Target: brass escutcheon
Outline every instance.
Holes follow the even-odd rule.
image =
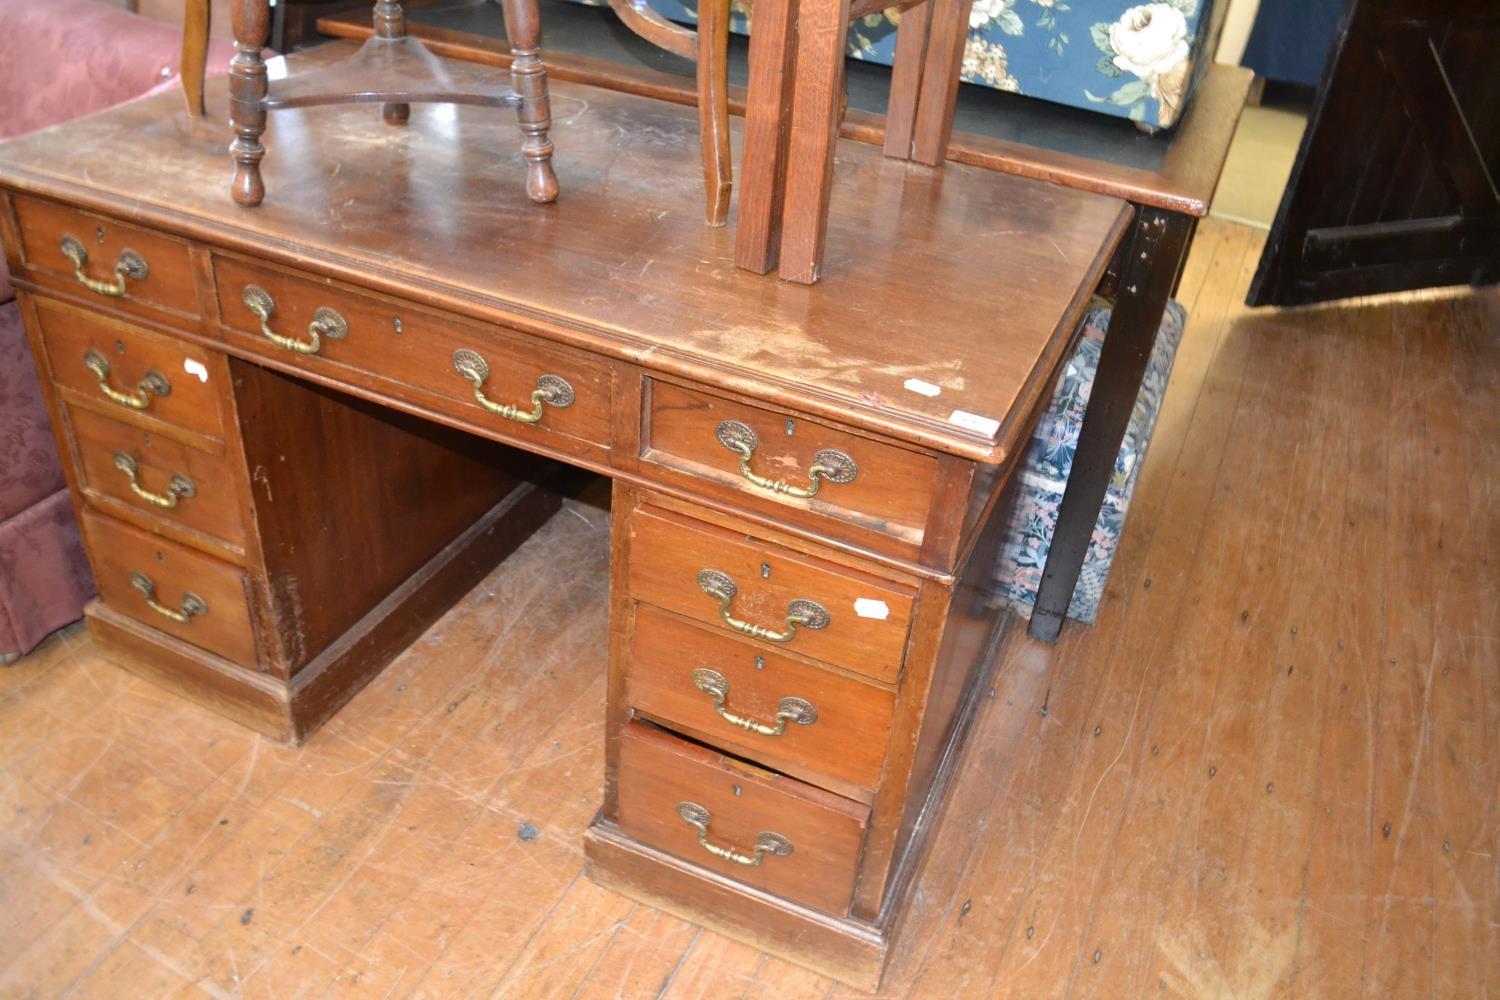
[[[758,443],[758,437],[752,428],[740,421],[726,420],[716,426],[716,437],[722,445],[739,456],[739,474],[755,486],[769,492],[804,499],[811,498],[818,494],[823,481],[843,484],[851,482],[856,478],[858,471],[856,464],[848,454],[832,449],[820,450],[813,455],[813,462],[808,471],[809,485],[805,487],[794,486],[782,479],[773,479],[756,474],[750,467],[751,458]]]
[[[93,278],[83,272],[88,260],[88,251],[83,242],[71,234],[65,234],[60,241],[60,251],[73,265],[75,279],[93,292],[110,297],[123,297],[126,293],[128,280],[140,281],[146,278],[149,272],[146,260],[137,252],[128,248],[122,250],[113,270],[114,278],[112,282]]]
[[[730,605],[737,593],[737,586],[729,575],[715,569],[706,568],[697,573],[696,581],[700,589],[718,602],[720,618],[730,627],[750,637],[776,643],[788,643],[794,638],[797,628],[822,629],[828,626],[831,620],[826,608],[814,601],[799,599],[789,602],[782,632],[734,618]]]
[[[536,424],[542,419],[547,405],[561,410],[572,406],[577,398],[572,386],[560,376],[545,374],[539,377],[530,398],[531,410],[523,411],[517,406],[495,402],[485,395],[483,388],[490,375],[490,368],[486,360],[475,351],[461,348],[452,354],[452,370],[472,384],[474,398],[484,409],[505,419],[524,424]]]
[[[246,285],[242,294],[243,303],[259,321],[260,331],[265,338],[274,344],[292,352],[307,355],[317,354],[320,350],[323,336],[333,339],[342,339],[348,335],[349,329],[347,322],[338,312],[328,307],[320,307],[315,310],[314,317],[308,326],[309,341],[302,341],[276,333],[269,328],[269,321],[276,309],[274,298],[264,289],[255,285]]]
[[[137,410],[146,410],[150,405],[153,397],[165,397],[171,394],[171,385],[167,378],[158,371],[150,370],[139,381],[134,392],[126,392],[115,388],[108,383],[111,370],[110,363],[101,353],[90,348],[83,354],[83,364],[97,377],[100,389],[106,397],[123,406]]]
[[[697,830],[697,843],[707,852],[719,858],[748,867],[759,867],[767,854],[782,857],[791,855],[794,849],[791,841],[781,834],[769,831],[760,832],[750,855],[731,848],[710,843],[708,837],[712,817],[708,809],[689,801],[682,801],[677,804],[678,816]]]
[[[778,737],[784,734],[789,722],[804,726],[815,724],[818,717],[816,708],[808,701],[795,697],[787,697],[780,699],[774,725],[764,724],[729,712],[725,705],[729,691],[729,683],[722,673],[707,668],[692,670],[691,679],[696,688],[714,699],[715,710],[719,716],[734,726],[765,736]]]
[[[208,610],[207,605],[194,593],[184,592],[178,609],[167,607],[156,600],[154,582],[144,574],[137,571],[130,574],[131,585],[143,595],[148,606],[159,614],[181,624],[189,623],[195,616],[206,614]]]
[[[113,457],[113,465],[125,475],[134,494],[155,506],[165,509],[174,509],[181,499],[190,499],[196,495],[196,488],[192,480],[181,474],[172,474],[168,481],[166,495],[150,492],[139,484],[139,466],[134,457],[124,452],[116,452]]]

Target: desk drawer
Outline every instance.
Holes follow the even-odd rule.
[[[804,772],[824,775],[872,791],[878,782],[894,708],[893,692],[766,650],[762,644],[713,632],[671,617],[646,605],[637,605],[627,695],[631,707],[757,762],[817,780]]]
[[[168,521],[238,547],[243,545],[244,536],[236,474],[226,458],[199,450],[163,435],[77,407],[68,407],[67,418],[78,460],[80,483],[91,498],[104,497],[161,520]]]
[[[736,501],[785,518],[787,505],[815,514],[821,524],[842,523],[896,538],[914,550],[919,549],[936,487],[938,464],[934,457],[859,436],[789,413],[751,405],[654,379],[649,384],[643,466],[652,465],[711,481],[737,494]],[[815,467],[830,470],[814,479],[808,472]],[[811,498],[797,496],[815,486],[817,490]]]
[[[85,511],[83,522],[89,554],[102,600],[114,610],[253,669],[257,663],[244,573],[236,567],[107,517]]]
[[[630,517],[629,587],[634,598],[706,623],[715,630],[745,635],[758,647],[820,659],[888,683],[899,676],[914,600],[913,589],[726,529],[649,506],[641,506]]]
[[[114,319],[44,299],[34,300],[51,376],[57,384],[96,404],[100,410],[144,424],[165,423],[222,441],[218,385],[206,376],[212,371],[210,353],[175,338],[162,336]]]
[[[299,276],[229,258],[215,258],[214,267],[220,312],[227,332],[238,343],[279,361],[296,360],[312,371],[361,384],[377,392],[391,392],[394,386],[422,389],[421,401],[438,410],[510,437],[547,444],[572,454],[607,449],[610,438],[611,370],[604,360],[491,326],[483,330],[357,292],[325,280]],[[268,339],[257,314],[246,302],[246,291],[269,316],[265,326],[281,343]],[[398,394],[416,401],[409,389]],[[492,406],[481,404],[476,388]]]
[[[865,807],[784,776],[773,774],[638,723],[625,725],[620,747],[618,824],[622,833],[643,843],[792,900],[839,916],[846,913],[850,904],[868,813]]]
[[[151,314],[164,310],[188,317],[196,317],[198,304],[187,244],[129,224],[47,201],[17,195],[13,203],[19,227],[22,259],[29,276],[38,283],[128,312]]]

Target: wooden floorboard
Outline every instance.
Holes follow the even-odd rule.
[[[886,996],[1488,997],[1500,993],[1500,292],[1431,293],[1284,312],[1241,306],[1262,237],[1211,220],[1203,224],[1178,291],[1191,316],[1097,624],[1068,626],[1056,647],[1009,634],[882,992]],[[593,885],[582,877],[581,832],[600,803],[608,548],[606,512],[573,502],[299,750],[275,746],[106,664],[77,627],[0,674],[0,996],[850,998],[856,991]]]

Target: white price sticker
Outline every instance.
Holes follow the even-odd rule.
[[[904,383],[904,388],[911,391],[927,397],[935,397],[941,394],[941,387],[917,378],[908,378]]]
[[[950,415],[948,419],[950,423],[965,429],[992,436],[999,430],[1000,422],[990,418],[960,410],[955,410]]]
[[[191,358],[184,359],[183,367],[186,372],[199,378],[200,382],[206,382],[208,379],[208,372],[206,366],[199,361]]]
[[[867,598],[855,599],[854,606],[856,613],[859,617],[880,620],[886,620],[890,613],[888,605],[882,600]]]

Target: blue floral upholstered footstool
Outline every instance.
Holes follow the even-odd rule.
[[[1036,598],[1109,321],[1110,307],[1097,303],[1087,311],[1078,347],[1067,365],[1022,462],[1017,496],[995,574],[1001,597],[1028,614]],[[1068,618],[1092,624],[1097,613],[1134,490],[1147,451],[1186,321],[1186,310],[1174,300],[1167,305],[1115,467],[1068,610]]]
[[[1145,3],[1128,0],[973,0],[961,78],[972,83],[1131,119],[1149,127],[1168,128],[1179,119],[1194,86],[1210,62],[1227,2],[1219,0],[1167,0]],[[899,11],[867,16],[850,24],[848,54],[860,60],[892,65]],[[697,0],[646,0],[650,7],[669,20],[695,24]],[[751,4],[732,0],[732,30],[742,34],[748,31]],[[609,0],[575,0],[590,5],[605,6]]]

